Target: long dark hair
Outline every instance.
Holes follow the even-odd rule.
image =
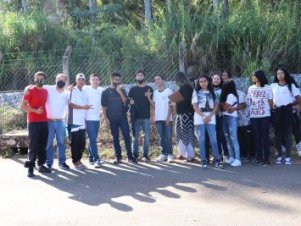
[[[292,92],[292,88],[291,87],[293,82],[292,81],[292,77],[288,71],[286,69],[282,68],[277,68],[277,69],[274,76],[274,80],[273,82],[275,83],[279,83],[279,81],[277,77],[277,71],[279,70],[283,71],[285,76],[284,78],[289,90],[291,91],[289,92]]]
[[[237,97],[238,100],[238,95],[236,90],[236,86],[233,80],[228,80],[230,81],[225,82],[222,88],[222,90],[220,100],[222,102],[226,102],[227,96],[230,94],[232,94]]]
[[[189,84],[190,86],[190,83],[188,79],[184,73],[182,72],[178,72],[175,76],[175,81],[178,86],[182,86],[186,84]]]
[[[195,89],[195,91],[198,93],[201,89],[201,85],[200,87],[199,81],[201,78],[205,78],[206,79],[208,83],[208,87],[207,88],[210,94],[212,95],[214,101],[216,98],[216,96],[211,83],[212,83],[212,81],[209,77],[205,75],[202,75],[198,77],[197,83]]]
[[[268,84],[268,81],[266,76],[263,70],[255,70],[257,71],[253,72],[253,76],[254,76],[259,80],[261,88],[262,87],[263,87]]]

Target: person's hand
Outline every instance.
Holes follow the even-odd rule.
[[[207,124],[211,121],[211,117],[209,116],[205,116],[203,119],[204,123]]]
[[[169,126],[171,122],[170,119],[166,119],[165,121],[165,125],[168,126]]]
[[[44,113],[42,112],[44,111],[42,106],[37,109],[35,109],[35,113],[40,115],[40,114]]]
[[[130,98],[130,103],[129,101],[130,105],[134,105],[135,103],[136,102],[132,99],[134,98]]]
[[[87,110],[92,109],[94,108],[92,106],[94,105],[84,105],[83,108],[83,109]]]
[[[121,94],[123,89],[123,86],[122,85],[118,85],[116,88],[117,93]]]
[[[227,112],[232,113],[235,111],[235,107],[234,109],[232,106],[228,108]]]

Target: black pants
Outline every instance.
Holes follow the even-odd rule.
[[[48,136],[48,122],[30,122],[32,123],[28,123],[29,139],[29,144],[28,159],[25,163],[25,167],[34,167],[35,165],[36,158],[38,158],[38,165],[40,166],[46,163],[46,148]]]
[[[255,155],[254,147],[252,130],[250,125],[246,126],[239,126],[238,129],[238,140],[240,148],[241,157],[244,157],[250,159]]]
[[[86,130],[84,129],[80,129],[80,130],[72,132],[71,133],[71,146],[72,162],[75,163],[81,160],[83,152],[85,149],[86,142],[86,138],[85,134]]]
[[[301,140],[300,122],[300,119],[297,113],[295,113],[297,112],[293,113],[293,118],[292,131],[295,139],[295,143],[298,144]]]

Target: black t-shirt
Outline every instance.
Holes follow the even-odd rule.
[[[177,114],[192,113],[194,112],[191,102],[192,98],[193,88],[188,84],[184,84],[186,85],[181,86],[178,91],[183,95],[184,99],[185,100],[181,102],[176,104],[176,112]]]
[[[146,95],[145,94],[149,89],[151,93],[153,93],[153,89],[149,86],[145,85],[147,86],[142,87],[136,86],[132,87],[129,92],[129,98],[131,98],[134,100],[135,104],[135,118],[138,119],[149,119],[150,117],[150,103]]]
[[[112,88],[110,87],[103,91],[101,100],[101,104],[102,106],[107,108],[107,111],[106,111],[108,119],[112,120],[113,119],[119,119],[125,116],[126,114],[126,107],[122,102],[120,95],[117,92],[115,88]],[[126,94],[124,90],[123,91],[123,92],[126,97]]]

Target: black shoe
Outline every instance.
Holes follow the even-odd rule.
[[[61,163],[63,164],[59,164],[59,167],[62,169],[69,169],[70,168],[69,165],[65,164],[67,163]]]
[[[131,163],[138,164],[138,161],[134,158],[130,158],[129,160],[128,158],[128,163]]]
[[[121,159],[117,159],[117,158],[113,160],[112,163],[116,165],[121,163]]]
[[[43,165],[39,166],[39,167],[38,171],[42,173],[51,173],[51,169],[48,168]]]
[[[201,163],[201,167],[203,168],[207,168],[207,160],[202,160]]]
[[[28,168],[28,172],[27,176],[29,177],[33,177],[34,175],[33,171],[34,173],[34,169],[31,167]]]
[[[270,164],[270,162],[268,160],[267,162],[263,162],[263,166],[269,166]]]
[[[150,158],[148,156],[144,156],[142,159],[142,161],[146,163],[150,162]]]
[[[254,164],[257,166],[260,166],[264,164],[261,160],[256,160]]]
[[[215,167],[220,169],[224,169],[224,166],[222,162],[218,161],[217,160],[214,164]]]

